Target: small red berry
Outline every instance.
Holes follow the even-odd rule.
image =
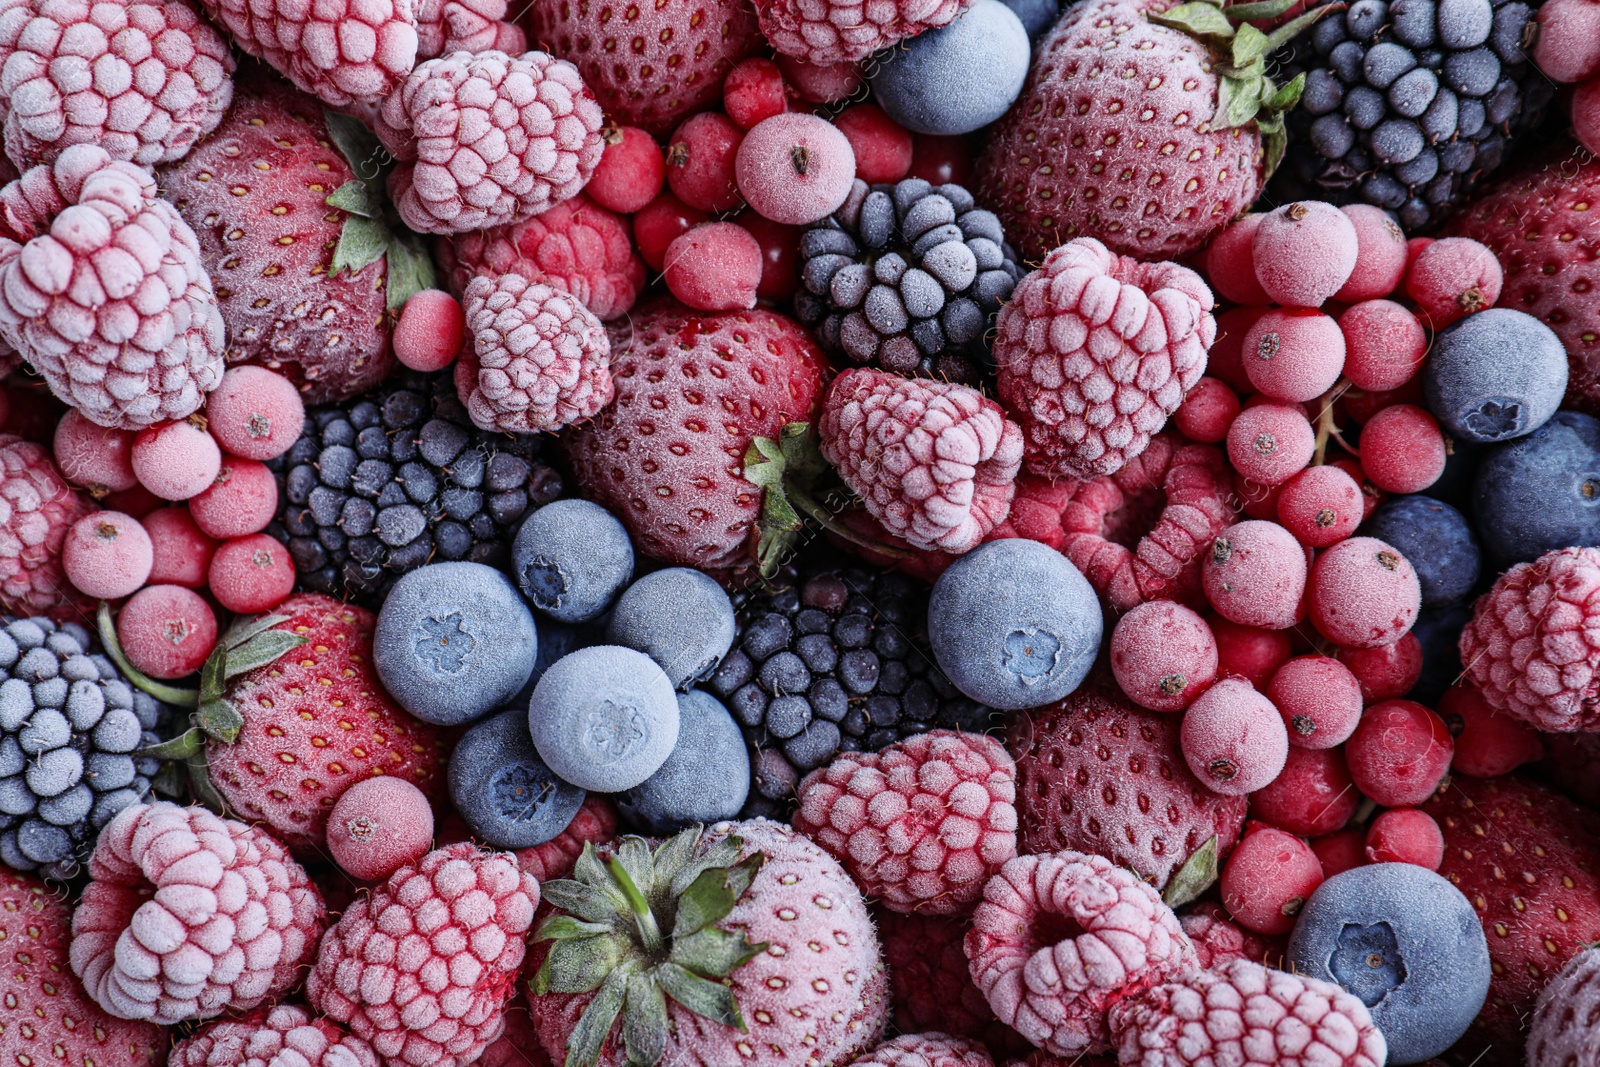
[[[1196,383],[1172,417],[1173,424],[1189,439],[1203,444],[1214,444],[1224,440],[1230,426],[1241,410],[1239,398],[1230,387],[1218,378],[1205,376]]]
[[[1494,252],[1471,238],[1450,237],[1436,240],[1418,253],[1410,266],[1406,280],[1406,290],[1432,328],[1437,331],[1470,314],[1495,306],[1501,292],[1504,277],[1502,268]]]
[[[226,371],[218,388],[207,397],[206,411],[208,429],[222,447],[233,455],[260,461],[276,458],[288,451],[299,437],[305,421],[304,403],[298,391],[286,377],[265,368],[241,365]]]
[[[1349,669],[1359,684],[1363,701],[1370,704],[1405,696],[1417,682],[1423,666],[1423,648],[1415,634],[1409,632],[1391,644],[1368,649],[1337,649],[1336,658]]]
[[[1363,508],[1362,521],[1366,521],[1388,496],[1371,483],[1358,461],[1347,457],[1334,460],[1328,464],[1345,472],[1360,486],[1363,499]]]
[[[602,207],[620,214],[631,214],[640,210],[657,197],[666,181],[667,168],[661,145],[643,129],[627,126],[608,128],[602,131],[606,146],[592,177],[584,189],[585,194]]]
[[[425,289],[414,294],[406,301],[392,335],[392,342],[396,358],[407,368],[423,372],[437,371],[451,364],[460,352],[465,326],[464,310],[454,296],[441,290]]]
[[[1331,878],[1343,872],[1366,864],[1364,831],[1350,828],[1310,840],[1310,846],[1320,861],[1325,878]]]
[[[159,679],[181,678],[198,671],[216,644],[218,632],[215,616],[206,601],[193,591],[172,585],[150,585],[140,590],[131,597],[118,613],[116,627],[118,641],[130,662],[143,673]]]
[[[708,222],[711,217],[707,212],[688,207],[670,192],[663,192],[653,201],[634,215],[632,221],[634,238],[641,257],[652,270],[659,272],[663,270],[668,246],[679,236],[695,226]]]
[[[60,420],[54,433],[52,450],[62,477],[72,485],[88,489],[98,499],[109,493],[133,488],[138,482],[131,463],[131,453],[135,432],[102,427],[85,418],[75,409],[70,409]]]
[[[1278,521],[1278,505],[1284,485],[1264,485],[1243,477],[1236,477],[1235,482],[1235,489],[1242,511],[1250,518],[1268,521]]]
[[[1368,828],[1365,845],[1366,859],[1372,863],[1400,862],[1413,864],[1436,871],[1443,860],[1444,842],[1441,828],[1430,815],[1416,808],[1397,808],[1381,813]]]
[[[112,600],[131,595],[145,584],[150,574],[152,563],[151,539],[140,522],[129,515],[113,511],[100,511],[83,516],[69,528],[62,545],[62,564],[65,577],[80,591],[93,599]]]
[[[1337,660],[1322,655],[1307,655],[1288,660],[1274,672],[1265,691],[1284,719],[1291,745],[1307,749],[1327,749],[1344,743],[1355,729],[1362,713],[1363,703],[1359,684],[1351,671]]]
[[[1109,653],[1112,670],[1122,691],[1137,704],[1158,711],[1179,711],[1193,702],[1216,678],[1218,664],[1217,645],[1204,619],[1190,609],[1167,599],[1138,604],[1118,621],[1111,636]]]
[[[762,269],[761,280],[756,292],[757,298],[781,302],[789,300],[799,288],[799,243],[800,229],[771,221],[753,211],[745,211],[735,220],[756,239],[762,254]]]
[[[1263,307],[1273,302],[1257,278],[1253,254],[1253,242],[1263,216],[1259,214],[1247,214],[1229,225],[1215,237],[1206,252],[1205,269],[1212,288],[1225,299],[1235,304]]]
[[[1320,311],[1300,308],[1272,308],[1262,314],[1243,337],[1241,357],[1245,372],[1254,387],[1273,399],[1293,403],[1313,400],[1329,390],[1340,377],[1346,357],[1344,337],[1336,320]]]
[[[1340,208],[1353,224],[1357,240],[1357,253],[1355,265],[1349,278],[1333,298],[1347,304],[1388,296],[1395,291],[1404,276],[1407,264],[1407,248],[1405,234],[1398,224],[1382,209],[1369,204],[1351,204]]]
[[[1274,780],[1250,795],[1250,816],[1299,837],[1314,837],[1334,832],[1344,826],[1357,811],[1361,799],[1353,785],[1343,753],[1339,748],[1313,749],[1290,747],[1283,770]]]
[[[1263,403],[1244,409],[1234,421],[1227,432],[1227,451],[1231,463],[1240,474],[1257,483],[1270,486],[1280,485],[1304,469],[1313,457],[1316,432],[1298,407],[1269,403]]]
[[[383,881],[404,865],[418,861],[431,847],[434,831],[434,816],[427,797],[415,784],[390,774],[360,780],[339,796],[330,813],[326,841],[333,859],[347,874],[364,881]]]
[[[1360,486],[1344,471],[1336,467],[1325,465],[1304,469],[1285,482],[1277,502],[1277,520],[1304,545],[1315,548],[1328,547],[1352,535],[1364,517],[1364,503]]]
[[[1259,282],[1270,298],[1284,307],[1317,308],[1343,288],[1357,264],[1359,245],[1356,227],[1348,215],[1331,205],[1316,201],[1302,201],[1280,207],[1262,217],[1252,241],[1252,257]]]
[[[751,57],[740,62],[730,69],[723,82],[723,108],[728,117],[742,129],[749,130],[765,118],[784,113],[787,109],[787,90],[781,69],[773,60],[763,57]]]
[[[739,206],[741,199],[735,176],[735,160],[745,133],[725,116],[717,112],[702,112],[689,117],[670,137],[666,156],[667,182],[672,192],[686,205],[707,212],[729,211]]]
[[[1386,299],[1374,299],[1352,305],[1339,315],[1338,324],[1345,340],[1346,352],[1343,373],[1357,388],[1367,391],[1393,390],[1413,379],[1426,357],[1428,341],[1425,329],[1416,315],[1402,305]]]
[[[790,225],[807,225],[827,217],[847,199],[857,172],[852,145],[839,128],[818,116],[801,113],[788,113],[768,118],[749,131],[738,148],[735,173],[739,192],[756,212],[774,221]]]
[[[1290,533],[1277,523],[1248,519],[1225,529],[1202,558],[1202,584],[1207,598],[1219,614],[1238,624],[1281,630],[1295,624],[1306,583],[1306,553]]]
[[[1320,862],[1310,846],[1298,838],[1275,828],[1262,828],[1242,839],[1228,859],[1220,880],[1221,895],[1225,907],[1239,924],[1262,934],[1284,934],[1291,930],[1303,905],[1324,878]]]
[[[1445,439],[1434,416],[1420,406],[1397,403],[1380,411],[1370,418],[1362,428],[1360,445],[1363,468],[1371,481],[1382,490],[1394,493],[1417,493],[1431,486],[1443,473],[1447,456]]]
[[[850,142],[856,160],[856,177],[870,184],[897,182],[906,176],[911,167],[913,158],[913,135],[893,120],[882,108],[872,104],[859,104],[846,109],[834,117],[834,123]]]
[[[664,276],[668,288],[684,305],[698,310],[721,311],[753,308],[764,267],[761,247],[753,236],[739,224],[731,222],[711,222],[696,227],[673,240],[666,252]]]
[[[278,605],[293,592],[295,569],[286,547],[267,534],[256,534],[229,540],[220,546],[213,556],[208,574],[210,590],[220,604],[229,611],[241,614],[260,613]]]
[[[866,84],[860,63],[813,64],[781,54],[775,59],[787,83],[804,100],[814,103],[838,103],[850,98]]]
[[[1450,768],[1455,772],[1477,778],[1491,778],[1506,774],[1521,765],[1539,760],[1545,755],[1545,746],[1538,731],[1503,712],[1495,711],[1472,682],[1461,681],[1445,692],[1438,703],[1438,711],[1454,738],[1454,754]]]
[[[1217,315],[1216,338],[1208,354],[1207,374],[1220,379],[1237,393],[1244,396],[1256,390],[1245,371],[1243,356],[1243,347],[1246,336],[1268,309],[1263,307],[1246,307],[1229,308]]]
[[[1282,771],[1289,748],[1287,734],[1279,713],[1266,697],[1240,678],[1221,679],[1185,710],[1180,735],[1185,760],[1196,777],[1214,792],[1229,795],[1243,795],[1264,787]]]
[[[154,585],[177,585],[192,589],[205,588],[211,559],[218,543],[200,530],[186,505],[162,507],[145,515],[141,521],[152,542],[153,563],[148,582]]]
[[[1423,705],[1407,700],[1390,700],[1369,708],[1344,748],[1352,777],[1360,791],[1384,807],[1415,806],[1427,801],[1450,768],[1454,747],[1450,732],[1438,715]]]
[[[215,439],[206,431],[204,419],[191,418],[157,425],[141,431],[136,436],[131,453],[132,466],[142,485],[160,498],[173,501],[190,499],[215,482],[221,466],[221,452]]]
[[[971,179],[973,163],[972,149],[962,136],[915,134],[913,138],[913,154],[911,166],[906,177],[922,178],[934,185],[950,184],[967,185]]]
[[[216,480],[210,487],[190,499],[187,504],[197,526],[210,538],[224,539],[258,533],[272,521],[278,506],[278,485],[273,473],[263,463],[226,455]]]
[[[1266,629],[1237,624],[1216,614],[1206,619],[1218,646],[1219,676],[1241,677],[1263,691],[1276,670],[1291,657],[1292,639],[1286,630]]]
[[[1340,646],[1355,648],[1371,648],[1397,641],[1413,625],[1421,604],[1420,584],[1412,565],[1396,549],[1372,537],[1353,537],[1320,553],[1310,574],[1311,617],[1319,632]]]

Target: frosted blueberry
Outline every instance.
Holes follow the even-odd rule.
[[[563,623],[589,622],[603,613],[632,577],[634,562],[632,545],[622,524],[601,506],[588,501],[567,498],[543,506],[525,520],[512,545],[513,570],[520,588],[538,610]]]

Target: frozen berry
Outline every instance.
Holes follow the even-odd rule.
[[[1289,743],[1304,749],[1326,749],[1342,744],[1356,728],[1362,713],[1363,703],[1361,690],[1353,673],[1337,660],[1322,655],[1307,655],[1288,660],[1274,672],[1264,692],[1277,708],[1287,726]]]
[[[1291,747],[1282,770],[1274,780],[1250,795],[1250,816],[1299,837],[1315,837],[1333,832],[1343,827],[1357,811],[1361,799],[1353,784],[1342,752],[1338,747],[1317,749]]]
[[[226,455],[213,485],[188,500],[188,508],[197,526],[208,536],[219,540],[258,533],[272,521],[278,506],[278,485],[273,473],[263,463]]]
[[[1366,864],[1365,835],[1361,829],[1348,829],[1312,839],[1309,844],[1321,864],[1325,879]]]
[[[850,142],[838,128],[816,115],[788,112],[765,120],[751,130],[739,146],[736,167],[738,191],[755,211],[767,218],[790,225],[805,225],[825,218],[846,201],[855,178],[856,163]]]
[[[839,103],[855,95],[866,84],[860,64],[852,62],[828,64],[813,64],[785,55],[778,55],[776,60],[787,83],[802,99],[814,103]]]
[[[193,589],[205,588],[211,558],[218,543],[200,530],[186,505],[160,507],[150,512],[140,520],[152,543],[152,566],[148,581],[152,584],[171,584]]]
[[[855,159],[855,176],[870,184],[897,182],[906,176],[911,166],[913,155],[913,135],[889,117],[882,108],[872,104],[859,104],[846,109],[834,117],[834,123],[850,143]]]
[[[1359,684],[1362,698],[1368,705],[1403,696],[1409,692],[1420,677],[1424,658],[1422,645],[1414,633],[1409,632],[1391,644],[1368,649],[1339,648],[1335,656],[1349,669]]]
[[[53,453],[62,477],[72,485],[88,489],[97,500],[109,493],[133,488],[138,482],[131,463],[131,451],[135,434],[131,431],[103,427],[91,422],[75,409],[71,409],[58,422],[53,439]]]
[[[460,352],[465,326],[464,313],[460,303],[451,294],[435,289],[423,289],[414,294],[406,301],[392,335],[392,343],[396,358],[406,367],[416,371],[429,372],[440,370],[454,362]]]
[[[1181,730],[1181,744],[1186,762],[1197,778],[1214,792],[1229,795],[1243,795],[1261,788],[1278,776],[1288,755],[1288,738],[1282,719],[1271,702],[1242,679],[1226,678],[1212,686],[1185,710]]]
[[[1226,528],[1202,558],[1202,584],[1208,600],[1219,614],[1236,623],[1269,629],[1285,629],[1297,621],[1300,604],[1306,585],[1306,552],[1289,532],[1275,522],[1248,520]]]
[[[1334,460],[1328,464],[1345,472],[1360,486],[1363,498],[1363,521],[1368,520],[1387,497],[1383,492],[1370,482],[1358,460],[1346,457]]]
[[[1343,373],[1358,388],[1369,391],[1379,391],[1397,388],[1413,378],[1421,367],[1427,354],[1428,341],[1425,329],[1415,314],[1398,303],[1384,299],[1374,299],[1352,305],[1340,315],[1338,322],[1345,341],[1346,351]]]
[[[332,858],[347,874],[364,881],[383,881],[401,867],[419,860],[431,847],[434,830],[433,812],[427,797],[414,783],[393,775],[382,775],[360,780],[343,792],[330,811],[326,839]]]
[[[704,211],[689,207],[670,192],[663,192],[649,204],[634,215],[632,222],[634,239],[641,257],[652,270],[659,272],[664,268],[667,248],[677,237],[696,226],[710,221],[710,215]]]
[[[800,229],[771,221],[752,211],[745,211],[736,221],[755,238],[761,250],[762,258],[761,281],[755,293],[759,299],[785,302],[794,296],[800,285],[799,268],[800,254],[799,247]]]
[[[716,112],[702,112],[687,119],[670,137],[666,157],[666,181],[671,190],[684,204],[702,211],[714,212],[733,210],[742,202],[735,178],[735,159],[745,133],[724,115]]]
[[[606,146],[593,175],[583,192],[600,206],[620,214],[633,214],[652,202],[661,191],[666,180],[667,168],[661,147],[649,133],[637,127],[609,127],[601,132]]]
[[[1384,807],[1417,806],[1427,801],[1450,768],[1454,744],[1447,726],[1431,709],[1410,700],[1391,700],[1369,707],[1346,745],[1345,752],[1353,780],[1362,793]]]
[[[1444,843],[1442,832],[1437,822],[1427,813],[1415,808],[1397,808],[1381,813],[1368,828],[1365,845],[1365,857],[1370,863],[1407,862],[1436,872],[1443,859]]]
[[[135,668],[159,680],[180,678],[196,672],[209,656],[217,641],[218,631],[216,619],[209,605],[196,592],[173,585],[151,585],[139,590],[124,605],[116,618],[116,634],[123,651]]]
[[[1206,253],[1206,271],[1208,279],[1217,293],[1231,303],[1263,307],[1273,302],[1257,278],[1253,254],[1253,242],[1263,216],[1259,214],[1247,214],[1224,229],[1213,240]]]
[[[1260,307],[1233,307],[1216,315],[1216,338],[1208,355],[1207,373],[1220,379],[1240,395],[1248,395],[1256,390],[1245,371],[1243,353],[1244,340],[1252,328],[1268,309]]]
[[[913,158],[907,177],[920,178],[936,186],[946,184],[969,185],[973,163],[971,150],[965,137],[942,135],[920,135],[913,136]]]
[[[1242,409],[1239,398],[1229,386],[1218,378],[1207,376],[1199,379],[1172,417],[1173,424],[1189,439],[1203,444],[1214,444],[1224,440],[1232,423]]]
[[[1218,647],[1219,675],[1243,678],[1259,689],[1264,689],[1276,670],[1290,658],[1292,650],[1291,636],[1285,630],[1267,629],[1237,624],[1219,616],[1212,616],[1207,621]]]
[[[1362,466],[1369,479],[1379,488],[1391,493],[1417,493],[1433,485],[1443,473],[1447,456],[1446,443],[1437,421],[1428,411],[1416,405],[1397,404],[1383,409],[1370,418],[1362,428],[1360,440]]]
[[[1545,746],[1538,731],[1504,713],[1492,708],[1474,684],[1462,680],[1448,689],[1438,701],[1438,713],[1454,737],[1454,750],[1451,766],[1452,772],[1478,778],[1491,778],[1509,773],[1517,767],[1544,758]]]
[[[1241,510],[1250,518],[1276,522],[1278,511],[1278,503],[1284,485],[1265,485],[1239,476],[1235,480],[1235,489]]]
[[[1396,290],[1404,276],[1408,260],[1405,234],[1398,224],[1383,210],[1370,204],[1350,204],[1340,208],[1353,224],[1357,241],[1357,256],[1350,277],[1334,295],[1334,299],[1349,304],[1388,296]]]
[[[1222,900],[1230,915],[1241,925],[1262,934],[1284,934],[1291,930],[1304,903],[1324,879],[1321,863],[1310,846],[1297,837],[1274,828],[1261,828],[1242,839],[1229,857],[1220,880]]]
[[[1310,423],[1298,407],[1269,403],[1263,403],[1244,409],[1230,426],[1227,436],[1227,448],[1229,459],[1240,474],[1262,485],[1280,485],[1305,468],[1312,458],[1315,447],[1315,433]]]
[[[1360,487],[1347,473],[1336,467],[1325,465],[1306,468],[1284,483],[1277,502],[1277,520],[1303,544],[1315,548],[1326,548],[1354,534],[1364,515],[1364,502]]]
[[[68,531],[62,545],[62,565],[66,577],[79,591],[92,598],[110,600],[128,596],[143,586],[149,577],[152,565],[151,539],[139,521],[126,514],[113,511],[102,511],[82,516]]]
[[[698,310],[719,311],[753,308],[764,268],[762,250],[755,238],[739,224],[730,222],[711,222],[697,226],[673,240],[667,249],[664,265],[664,278],[669,289],[684,305]]]
[[[1326,550],[1317,558],[1310,577],[1311,617],[1319,632],[1340,646],[1355,648],[1370,648],[1394,642],[1412,627],[1420,608],[1421,588],[1414,568],[1396,549],[1372,537],[1353,537]]]
[[[781,69],[773,60],[760,56],[744,59],[727,72],[723,84],[723,110],[734,123],[744,130],[748,130],[767,118],[787,111],[787,90]]]
[[[132,465],[140,483],[164,500],[186,500],[203,491],[215,481],[221,465],[221,452],[215,439],[206,431],[204,419],[186,419],[150,427],[137,433],[131,452]]]
[[[1178,711],[1188,706],[1215,680],[1218,663],[1216,643],[1206,622],[1192,610],[1167,599],[1138,604],[1119,620],[1112,634],[1109,652],[1112,670],[1122,691],[1137,704],[1158,711]]]
[[[1348,215],[1331,205],[1313,200],[1288,204],[1263,216],[1252,240],[1252,257],[1259,282],[1271,300],[1286,307],[1316,308],[1335,295],[1348,281],[1357,263],[1359,247],[1356,227]]]
[[[208,429],[222,447],[235,456],[262,461],[282,456],[298,439],[305,422],[304,402],[294,384],[278,373],[261,367],[241,366],[226,371],[218,388],[208,396],[206,406]]]
[[[261,613],[285,600],[294,589],[295,570],[287,548],[267,534],[255,534],[228,541],[220,546],[213,555],[208,574],[210,590],[218,603],[228,610],[241,614]]]
[[[1345,360],[1345,342],[1337,321],[1320,311],[1296,308],[1273,308],[1263,313],[1249,329],[1242,342],[1241,357],[1246,375],[1253,386],[1271,398],[1290,403],[1298,403],[1316,399],[1333,386],[1341,374]]]
[[[1494,306],[1498,300],[1503,282],[1503,272],[1499,261],[1489,248],[1470,238],[1450,237],[1434,241],[1417,255],[1408,272],[1405,289],[1432,328],[1437,331],[1466,316]]]

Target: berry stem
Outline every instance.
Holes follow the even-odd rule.
[[[610,872],[626,898],[640,933],[642,942],[647,954],[653,958],[665,951],[665,941],[647,901],[617,857],[611,856],[607,861]]]
[[[1334,416],[1334,404],[1354,386],[1347,378],[1341,377],[1329,391],[1320,398],[1321,407],[1317,416],[1315,444],[1312,466],[1324,465],[1327,446],[1330,438],[1336,441],[1340,446],[1353,455],[1358,455],[1345,441],[1340,434]]]
[[[120,647],[108,603],[102,600],[96,616],[98,634],[109,657],[132,684],[158,700],[171,705],[191,708],[199,706],[199,691],[166,685],[150,678],[131,664]]]
[[[860,534],[835,521],[830,511],[807,492],[796,487],[791,483],[786,483],[785,490],[792,503],[826,530],[854,544],[886,557],[898,559],[913,557],[912,551],[882,543]]]

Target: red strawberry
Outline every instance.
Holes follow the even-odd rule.
[[[874,911],[888,972],[894,1025],[902,1034],[933,1030],[981,1040],[997,1053],[1024,1054],[1030,1047],[1025,1038],[998,1020],[984,995],[973,982],[962,942],[970,925],[970,916],[933,915],[924,913],[903,914],[875,907]]]
[[[1512,1067],[1522,1061],[1522,1037],[1541,989],[1578,951],[1600,939],[1600,816],[1533,782],[1514,775],[1487,780],[1458,777],[1423,807],[1442,828],[1446,850],[1439,871],[1461,890],[1477,911],[1487,936],[1492,973],[1488,997],[1474,1025],[1456,1047],[1464,1063],[1480,1056],[1480,1067]]]

